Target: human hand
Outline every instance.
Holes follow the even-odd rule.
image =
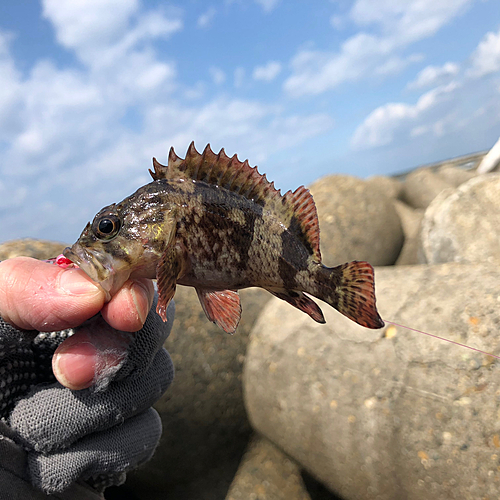
[[[0,263],[0,316],[20,328],[37,331],[23,332],[2,322],[0,326],[0,381],[4,372],[11,381],[0,394],[0,411],[6,416],[18,442],[28,450],[28,462],[32,481],[46,492],[62,490],[79,477],[85,479],[106,475],[106,483],[122,481],[125,471],[150,458],[161,433],[159,417],[150,407],[167,388],[173,378],[173,367],[167,352],[162,347],[173,323],[173,307],[169,312],[169,322],[163,323],[152,309],[153,287],[148,280],[129,282],[105,306],[103,293],[81,270],[65,269],[31,259],[20,258]],[[73,389],[92,387],[75,393],[55,383],[43,385],[51,381],[50,359],[55,351],[52,360],[55,374],[62,384]],[[140,327],[146,319],[145,327],[136,334],[126,333]],[[101,314],[77,327],[81,323],[102,309]],[[51,332],[65,328],[74,329],[50,334],[36,332]]]

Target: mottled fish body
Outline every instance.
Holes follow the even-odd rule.
[[[302,186],[283,195],[258,171],[235,157],[230,158],[222,151],[215,155],[208,145],[201,155],[191,143],[185,159],[177,157],[172,148],[167,167],[153,159],[152,181],[121,202],[102,209],[86,227],[76,244],[65,250],[64,255],[77,264],[111,296],[131,277],[157,278],[159,296],[158,313],[165,319],[165,312],[178,284],[195,287],[202,306],[208,318],[230,334],[234,332],[240,319],[241,309],[237,290],[248,287],[261,287],[306,313],[321,324],[325,321],[321,310],[308,294],[323,300],[354,321],[369,328],[381,328],[384,324],[376,310],[372,266],[365,262],[351,262],[331,269],[322,265],[319,244],[319,226],[315,204],[309,191]]]

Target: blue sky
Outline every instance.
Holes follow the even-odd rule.
[[[149,181],[147,172],[153,156],[166,163],[170,145],[182,157],[192,139],[200,150],[207,144],[248,160],[284,191],[333,172],[364,176],[401,172],[417,165],[490,148],[500,136],[500,2],[493,0],[313,0],[305,2],[281,0],[237,0],[165,2],[150,0],[28,0],[0,4],[0,241],[21,237],[47,238],[72,243],[86,223],[103,206],[121,199]]]

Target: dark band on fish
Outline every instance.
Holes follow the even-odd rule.
[[[290,223],[288,228],[291,233],[295,234],[305,247],[308,253],[312,255],[313,253],[313,249],[311,243],[304,232],[296,216],[294,214],[291,218]]]

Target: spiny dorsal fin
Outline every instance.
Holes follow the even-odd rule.
[[[168,180],[189,179],[200,181],[219,186],[252,200],[256,203],[283,214],[292,231],[296,231],[303,242],[309,248],[315,259],[319,262],[321,258],[319,246],[319,227],[316,209],[312,196],[303,185],[293,192],[289,191],[283,196],[266,177],[258,172],[257,167],[250,167],[248,160],[241,162],[236,154],[228,158],[223,148],[217,155],[212,151],[208,143],[201,155],[196,149],[193,141],[188,148],[185,159],[179,158],[175,153],[173,148],[170,149],[167,167],[162,165],[153,157],[154,172],[149,170],[154,180],[164,179]]]
[[[150,168],[149,171],[153,179],[154,180],[167,179],[173,177],[169,174],[169,170],[174,170],[177,165],[183,161],[183,160],[176,155],[172,146],[169,151],[168,166],[163,165],[160,163],[153,156],[153,162],[154,172]]]
[[[308,243],[317,262],[321,262],[320,243],[320,236],[319,223],[315,203],[311,194],[307,188],[301,186],[294,191],[288,191],[284,196],[285,201],[289,203],[293,208],[294,215],[300,228],[306,244]]]
[[[223,148],[217,155],[212,151],[209,144],[205,148],[202,154],[198,153],[192,141],[188,149],[185,159],[179,158],[171,147],[167,166],[161,165],[154,157],[153,161],[154,171],[149,170],[154,180],[167,179],[165,180],[188,179],[200,181],[219,186],[248,198],[261,205],[281,198],[281,193],[267,180],[266,176],[259,173],[256,167],[250,167],[248,161],[242,162],[236,156],[228,157]]]

